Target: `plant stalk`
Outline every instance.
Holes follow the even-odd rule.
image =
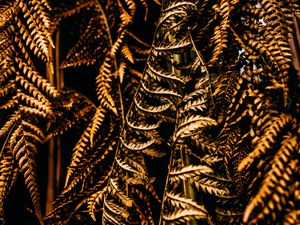
[[[59,191],[62,184],[62,173],[63,163],[61,147],[61,140],[60,136],[49,139],[48,148],[48,170],[47,185],[46,210],[46,214],[50,213],[52,209],[52,205]],[[60,63],[60,31],[58,30],[55,35],[55,49],[54,51],[50,45],[49,49],[50,55],[52,55],[54,59],[54,72],[49,65],[46,68],[46,75],[48,80],[51,84],[55,86],[58,91],[62,90],[64,86],[64,81],[63,70],[59,67]]]

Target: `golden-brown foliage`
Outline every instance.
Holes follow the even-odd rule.
[[[299,36],[300,6],[298,0],[233,0],[204,1],[188,0],[163,1],[160,15],[156,25],[156,32],[151,46],[140,39],[135,29],[141,22],[136,22],[141,18],[149,18],[154,1],[138,0],[126,0],[106,1],[102,0],[52,1],[54,9],[51,22],[48,15],[51,9],[46,1],[28,1],[18,0],[11,3],[1,2],[0,15],[1,37],[0,114],[1,122],[0,135],[2,148],[0,158],[0,211],[2,218],[5,213],[5,201],[19,174],[23,176],[39,222],[43,223],[37,179],[36,157],[39,145],[50,138],[63,132],[81,120],[88,123],[73,150],[66,176],[65,186],[53,205],[53,210],[43,221],[50,224],[161,224],[299,224],[300,206],[299,156],[300,70],[299,63],[300,41]],[[59,93],[41,74],[35,65],[44,62],[52,71],[51,36],[61,25],[65,18],[79,19],[79,37],[60,66],[64,68],[86,65],[97,69],[95,80],[97,107],[83,96],[71,91]],[[146,63],[142,74],[140,62]],[[140,16],[139,7],[145,11]],[[166,185],[162,191],[162,181]]]

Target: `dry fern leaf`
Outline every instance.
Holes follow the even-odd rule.
[[[227,47],[229,37],[228,37],[230,34],[228,30],[229,25],[230,21],[230,17],[231,11],[233,7],[232,4],[234,1],[225,0],[221,0],[219,4],[214,6],[215,11],[220,15],[220,24],[216,26],[214,30],[214,34],[211,40],[214,45],[213,54],[210,63],[214,63],[218,60],[220,56],[224,51]]]
[[[104,108],[98,107],[92,120],[92,124],[90,134],[90,142],[92,147],[94,143],[94,139],[97,132],[100,128],[104,121],[105,117],[106,110]]]
[[[286,214],[284,218],[283,225],[293,225],[299,223],[300,219],[300,210],[295,210],[297,209],[293,210],[292,210]]]
[[[10,147],[17,162],[19,167],[20,172],[23,174],[26,186],[28,190],[32,200],[36,215],[39,220],[40,224],[43,224],[42,219],[42,214],[40,206],[40,198],[39,189],[37,181],[35,157],[37,153],[37,149],[36,145],[42,143],[44,138],[43,132],[36,126],[26,121],[22,120],[17,127],[13,132],[11,136],[9,141],[10,143]]]
[[[179,139],[194,135],[199,129],[202,129],[206,127],[213,126],[217,125],[217,122],[213,119],[208,117],[204,117],[200,115],[191,115],[193,116],[188,116],[180,121],[177,129],[172,139],[174,143],[175,142]]]
[[[24,18],[26,22],[26,27],[19,18],[15,17],[15,21],[16,27],[11,28],[17,33],[20,32],[21,37],[28,47],[38,56],[43,60],[51,64],[51,57],[48,51],[49,46],[54,46],[51,39],[50,28],[50,20],[47,12],[50,9],[44,5],[46,4],[41,4],[36,1],[30,1],[30,3],[25,3],[22,1],[18,1],[15,6],[20,8],[22,12],[20,15]]]
[[[92,16],[86,29],[83,34],[73,48],[69,52],[66,58],[61,65],[63,68],[80,66],[83,64],[91,65],[96,63],[97,59],[101,58],[103,53],[109,49],[105,45],[105,43],[109,42],[109,37],[107,28],[105,24],[106,19],[104,14],[99,11],[95,10],[95,12],[91,12],[92,14],[96,14],[96,16]]]
[[[198,190],[202,190],[205,193],[209,194],[213,196],[221,197],[225,197],[230,195],[228,188],[226,188],[223,182],[209,178],[193,177],[193,178],[191,181],[194,183]]]
[[[121,190],[118,184],[118,181],[115,179],[110,178],[109,181],[109,191],[111,192],[118,197],[119,201],[120,199],[122,203],[123,204],[127,207],[132,207],[133,203],[133,200],[126,194],[122,191]]]
[[[133,54],[130,49],[128,45],[128,44],[125,43],[124,46],[123,46],[121,51],[124,56],[127,60],[133,64],[134,62],[134,58]]]
[[[272,167],[270,169],[266,174],[261,186],[258,192],[255,196],[249,203],[245,211],[244,221],[248,221],[253,210],[259,206],[264,206],[262,212],[257,215],[257,219],[266,217],[269,213],[275,221],[276,215],[271,209],[275,207],[281,210],[284,208],[284,202],[286,202],[285,198],[287,198],[286,194],[276,190],[281,186],[281,188],[287,188],[287,182],[291,181],[291,177],[293,173],[293,170],[297,164],[293,161],[293,157],[298,147],[297,138],[289,135],[282,141],[281,146],[277,153],[275,154],[274,158],[271,162]]]
[[[151,95],[151,94],[156,95],[164,95],[168,96],[168,95],[180,98],[182,97],[176,90],[164,88],[162,87],[154,87],[150,88],[149,85],[152,85],[148,83],[150,82],[141,81],[141,87],[147,92]]]
[[[121,220],[125,219],[125,220],[129,217],[129,213],[126,210],[126,208],[119,207],[117,203],[116,205],[112,200],[106,200],[104,197],[103,202],[103,208],[104,206],[107,210],[105,211],[110,213],[110,215],[114,215],[115,219],[120,218]]]
[[[17,122],[20,118],[20,114],[18,110],[17,112],[13,113],[10,117],[1,128],[0,131],[0,137],[4,137],[4,135],[9,135],[9,134],[14,127]]]
[[[265,155],[275,142],[276,140],[277,135],[291,122],[292,118],[290,115],[284,114],[282,114],[278,117],[276,117],[269,121],[261,138],[255,139],[257,140],[253,143],[255,147],[253,151],[247,155],[247,157],[242,160],[239,165],[238,170],[241,171],[248,168],[253,164],[254,160],[258,159],[264,155]]]
[[[85,130],[76,144],[76,146],[74,147],[71,159],[70,165],[67,172],[65,186],[68,184],[71,177],[77,165],[80,163],[84,152],[89,148],[90,144],[90,133],[92,124],[89,124]]]
[[[4,218],[5,212],[5,201],[7,197],[10,190],[14,184],[16,180],[18,172],[18,167],[16,164],[11,150],[7,150],[1,158],[0,175],[0,215],[3,219]]]
[[[292,182],[293,176],[293,171],[297,168],[298,164],[297,160],[292,160],[287,166],[287,167],[284,173],[282,174],[283,178],[282,178],[278,181],[278,185],[276,186],[274,191],[269,195],[271,195],[269,199],[265,202],[260,202],[259,199],[261,197],[259,194],[254,197],[248,205],[245,210],[243,221],[245,222],[249,221],[251,214],[253,211],[254,207],[255,207],[262,204],[262,209],[253,219],[253,224],[254,224],[259,221],[264,221],[265,220],[267,216],[271,216],[272,221],[276,221],[278,214],[276,214],[276,210],[282,211],[285,207],[287,201],[291,194],[286,188]]]
[[[96,205],[100,205],[98,204],[103,201],[104,195],[106,191],[107,188],[106,187],[102,189],[103,190],[98,191],[93,194],[92,195],[89,199],[87,204],[88,204],[89,213],[94,221],[96,221],[95,213],[96,209]]]
[[[112,82],[111,78],[112,74],[113,60],[110,56],[106,56],[105,60],[99,70],[99,74],[96,79],[97,89],[97,93],[100,104],[113,112],[117,115],[117,109],[115,105],[115,103],[112,96],[111,97],[111,92],[112,88],[110,83]]]
[[[40,203],[39,189],[37,181],[36,161],[37,145],[43,143],[45,139],[45,133],[44,124],[51,121],[55,118],[52,108],[52,100],[56,99],[59,95],[58,91],[44,78],[37,71],[31,58],[39,59],[47,63],[51,68],[52,61],[49,48],[53,46],[50,30],[49,7],[46,1],[27,1],[19,0],[10,4],[1,2],[1,6],[0,15],[3,27],[1,27],[1,40],[2,46],[0,50],[1,68],[1,89],[4,88],[1,92],[1,102],[6,101],[2,108],[5,118],[0,129],[0,136],[6,137],[3,148],[3,156],[7,157],[10,151],[17,166],[11,169],[13,176],[11,183],[7,184],[8,192],[11,187],[17,174],[22,174],[32,202],[35,212],[40,224],[43,224]],[[15,88],[12,90],[8,84]],[[18,171],[14,168],[18,167]]]
[[[200,205],[196,202],[194,200],[183,197],[180,195],[172,192],[168,192],[167,194],[166,192],[166,201],[170,201],[173,206],[177,208],[186,209],[196,209],[203,212],[203,214],[207,214],[208,213],[204,206],[202,205]]]
[[[134,130],[146,131],[150,131],[158,129],[161,123],[161,121],[158,121],[155,123],[150,124],[145,121],[130,121],[130,114],[133,112],[129,112],[126,117],[126,122],[128,126],[129,127]]]
[[[300,51],[300,35],[299,37],[300,31],[300,16],[295,15],[293,16],[294,32],[291,34],[289,34],[289,38],[291,51],[292,55],[292,63],[295,70],[297,71],[298,77],[300,77],[300,57],[299,59]]]
[[[120,139],[121,143],[129,150],[134,151],[142,151],[148,148],[156,142],[156,140],[155,139],[151,139],[148,141],[143,142],[139,143],[130,143],[129,141],[128,145],[121,137]]]
[[[184,84],[185,83],[182,79],[182,78],[176,75],[171,72],[165,71],[161,69],[155,69],[153,66],[155,65],[151,65],[150,62],[147,66],[147,72],[146,70],[147,75],[148,75],[154,79],[158,81],[160,81],[164,79],[168,79],[172,80],[177,81]]]
[[[203,174],[212,173],[213,171],[210,167],[202,165],[189,165],[179,170],[170,171],[169,175],[171,180],[176,180],[180,179],[183,180],[187,179]]]
[[[170,222],[174,224],[179,224],[190,221],[191,220],[198,219],[202,219],[207,217],[206,213],[202,212],[204,211],[200,211],[193,209],[189,209],[191,210],[179,210],[176,212],[169,214],[163,215],[163,219],[167,222]]]
[[[220,221],[224,222],[222,223],[229,222],[229,224],[239,224],[241,221],[240,217],[241,218],[243,214],[243,212],[241,212],[235,209],[229,209],[217,208],[216,207],[215,212],[217,216],[217,220]]]
[[[51,103],[56,107],[52,110],[56,117],[55,121],[51,121],[49,128],[48,127],[47,132],[46,141],[53,137],[63,133],[74,126],[78,126],[83,124],[87,122],[87,118],[88,118],[95,113],[96,109],[95,105],[87,98],[79,93],[72,90],[64,90],[60,92],[60,97]]]
[[[126,196],[132,199],[132,206],[128,209],[140,218],[133,218],[130,215],[129,222],[133,221],[139,223],[151,223],[152,208],[148,201],[149,197],[147,192],[154,192],[146,186],[149,185],[146,165],[145,161],[146,155],[156,157],[161,155],[158,147],[160,144],[160,139],[157,131],[162,124],[162,120],[159,116],[156,118],[151,114],[151,110],[158,113],[163,113],[170,108],[173,98],[181,98],[181,95],[173,88],[173,84],[182,83],[181,79],[157,66],[155,60],[155,49],[149,59],[145,74],[141,83],[140,88],[134,98],[135,104],[130,108],[126,118],[126,122],[117,152],[117,157],[115,158],[114,171],[111,176],[114,179],[118,178],[119,185],[115,185],[115,190],[107,195],[108,199],[113,198],[119,201],[119,206],[123,206],[125,203],[123,198]],[[124,195],[118,196],[113,196],[113,194],[122,193],[125,187],[130,189]],[[111,219],[111,223],[115,223],[114,219],[104,216],[106,224]],[[119,178],[123,176],[128,178],[125,180]],[[104,213],[110,209],[104,207]],[[110,211],[108,214],[111,216],[113,215]],[[143,192],[138,187],[143,188]],[[171,84],[167,87],[166,83]],[[110,181],[109,187],[112,185]]]
[[[115,162],[119,165],[118,166],[126,171],[137,174],[142,175],[146,172],[144,170],[140,170],[143,172],[141,173],[140,173],[132,166],[124,160],[125,161],[120,161],[122,160],[118,158],[117,157]]]
[[[157,106],[149,105],[144,101],[143,101],[142,97],[137,97],[141,95],[137,95],[133,100],[137,108],[142,111],[146,113],[153,114],[158,113],[162,113],[169,109],[172,105],[170,102],[161,102],[162,104]]]

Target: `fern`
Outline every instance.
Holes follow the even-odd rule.
[[[135,9],[137,4],[142,4],[148,11],[148,5],[150,1],[120,1],[83,1],[77,6],[70,4],[57,3],[58,14],[55,16],[57,25],[64,17],[71,17],[75,18],[83,11],[87,11],[87,16],[86,27],[83,27],[82,33],[78,41],[70,51],[62,64],[63,68],[80,66],[84,64],[89,65],[93,65],[98,70],[98,74],[96,78],[96,93],[98,100],[97,108],[93,117],[89,120],[85,130],[81,136],[73,150],[70,165],[67,172],[65,187],[61,194],[54,204],[54,210],[46,217],[46,221],[53,224],[66,222],[76,220],[76,217],[83,213],[83,208],[88,207],[92,219],[95,220],[99,218],[98,207],[102,209],[102,200],[104,203],[105,198],[101,197],[101,202],[96,203],[96,193],[102,193],[104,196],[107,192],[116,193],[115,189],[119,186],[113,186],[119,182],[106,176],[114,170],[110,167],[114,156],[114,152],[116,137],[120,131],[122,124],[126,119],[124,115],[127,109],[127,105],[130,100],[123,85],[131,91],[134,90],[134,83],[137,78],[128,72],[140,73],[133,64],[137,60],[143,61],[149,51],[144,49],[150,46],[138,38],[131,30],[131,26],[135,21],[136,13]],[[105,208],[115,211],[118,207],[112,199],[106,201]],[[133,167],[139,167],[138,163],[125,160],[119,163],[125,168],[129,168],[128,162]],[[73,208],[74,212],[65,212],[61,206],[65,204]],[[151,156],[158,155],[150,149],[146,148],[142,151]],[[93,185],[97,185],[99,179],[103,185],[99,185],[97,190],[93,190]],[[112,214],[103,212],[103,217],[108,218],[112,218]],[[107,188],[105,192],[101,191],[105,184],[109,184],[111,188]],[[122,199],[123,194],[117,195]],[[100,166],[101,170],[95,171]],[[62,215],[62,219],[57,219]]]
[[[0,7],[0,90],[0,144],[0,215],[5,223],[11,223],[5,218],[8,199],[18,177],[23,179],[31,200],[34,212],[40,224],[214,224],[296,224],[299,220],[299,69],[299,14],[300,6],[298,0],[217,1],[175,0],[162,2],[160,15],[156,23],[156,32],[151,46],[143,38],[152,35],[149,29],[145,35],[139,32],[144,20],[151,23],[157,14],[158,1],[136,0],[105,1],[101,0],[51,1],[51,7],[47,0],[17,0],[10,3],[1,0]],[[40,144],[74,127],[79,137],[71,154],[64,187],[54,203],[52,211],[43,219],[38,181],[37,158]],[[90,91],[95,95],[95,105],[88,99],[75,91],[57,89],[43,76],[46,63],[48,76],[62,68],[86,66],[95,71],[95,90]],[[59,30],[66,30],[66,24],[74,26],[72,39],[77,39],[59,66],[59,46],[53,53],[52,35]],[[56,46],[59,41],[59,31],[56,35]],[[160,186],[165,181],[164,191]]]
[[[2,165],[0,170],[1,172],[1,190],[0,194],[1,198],[1,206],[0,204],[1,210],[1,217],[4,221],[5,211],[5,200],[8,196],[8,194],[10,190],[14,184],[16,180],[18,172],[18,166],[14,164],[16,163],[12,154],[12,150],[8,149],[3,157],[2,155],[1,165]]]
[[[36,56],[52,67],[51,55],[48,50],[53,45],[50,32],[50,20],[48,14],[49,8],[47,2],[41,2],[31,1],[27,2],[21,1],[16,1],[12,3],[1,4],[1,16],[4,22],[1,34],[4,35],[2,40],[5,44],[1,51],[1,87],[5,87],[1,95],[1,101],[3,105],[1,109],[3,113],[1,117],[1,137],[5,139],[2,143],[3,152],[1,158],[7,165],[9,157],[13,157],[10,159],[11,171],[1,173],[1,177],[5,180],[5,185],[1,187],[2,199],[2,215],[3,213],[3,203],[6,199],[7,195],[15,181],[17,174],[22,174],[33,204],[35,213],[41,225],[42,223],[42,212],[40,208],[40,195],[37,180],[36,156],[38,152],[37,146],[44,142],[46,130],[38,121],[41,120],[51,122],[54,118],[51,101],[59,96],[58,92],[47,80],[42,77],[36,69],[33,63],[32,56]],[[15,88],[11,90],[10,86]]]

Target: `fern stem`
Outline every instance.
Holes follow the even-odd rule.
[[[193,39],[190,28],[189,30],[189,34],[190,40],[192,44],[194,50],[201,63],[202,64],[206,74],[208,76],[210,83],[210,88],[211,96],[213,97],[212,92],[213,88],[212,90],[212,83],[211,85],[212,78],[208,70],[205,62],[204,61],[203,57],[201,53],[197,48]],[[213,106],[215,103],[215,101],[212,101]]]
[[[55,42],[55,67],[56,83],[56,87],[58,91],[62,90],[64,87],[64,80],[63,71],[60,67],[60,54],[61,48],[60,37],[60,33],[59,29],[56,33]]]
[[[122,94],[121,85],[119,81],[118,83],[118,89],[120,101],[121,113],[122,123],[122,127],[124,127],[125,123],[125,115],[123,102],[123,98]]]
[[[60,30],[58,29],[56,33],[55,40],[55,71],[56,81],[55,85],[58,91],[61,91],[64,87],[64,76],[63,71],[60,67],[60,53],[61,49],[60,36]],[[55,144],[56,150],[56,172],[55,176],[56,178],[55,183],[56,181],[56,193],[58,192],[62,184],[62,170],[63,164],[61,146],[61,140],[60,136],[55,137],[56,146]]]
[[[53,138],[49,140],[48,145],[48,160],[47,177],[46,204],[46,214],[50,213],[52,209],[52,203],[54,202],[55,196],[54,192],[55,188],[54,179],[54,169],[55,165],[54,158],[54,154],[55,142]],[[55,82],[54,74],[49,65],[49,63],[46,67],[46,77],[51,84],[54,84]],[[53,56],[53,50],[51,46],[49,46],[49,54]]]
[[[49,214],[52,210],[52,204],[54,201],[54,179],[54,148],[55,142],[53,138],[49,140],[48,147],[48,161],[47,180],[47,187],[46,206],[46,214]]]
[[[61,140],[59,136],[53,138],[49,140],[48,155],[48,172],[47,189],[46,210],[46,214],[50,213],[52,209],[52,203],[54,202],[56,195],[59,191],[62,181],[62,168],[63,164],[61,146]],[[64,86],[64,81],[63,70],[59,67],[60,63],[60,31],[58,30],[55,36],[55,51],[53,51],[52,46],[49,47],[49,51],[52,56],[54,56],[54,64],[55,66],[54,73],[48,65],[46,69],[46,74],[47,78],[51,84],[55,85],[56,89],[60,92]]]

